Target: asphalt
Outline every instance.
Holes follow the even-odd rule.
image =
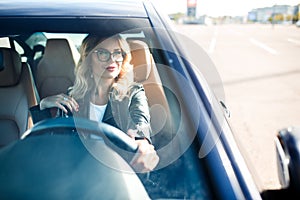
[[[228,25],[185,25],[175,24],[174,28],[178,31],[178,34],[183,34],[196,44],[200,46],[207,54],[213,65],[207,67],[215,67],[217,72],[215,82],[221,82],[224,93],[216,91],[220,97],[224,100],[231,114],[229,121],[242,150],[246,156],[248,162],[254,169],[253,175],[259,175],[262,186],[266,189],[278,189],[280,185],[277,173],[277,168],[274,139],[278,131],[289,126],[300,126],[300,29],[293,25],[273,25],[250,24]],[[203,70],[203,65],[198,68]],[[205,64],[210,63],[206,61]]]

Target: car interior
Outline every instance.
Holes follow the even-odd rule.
[[[40,99],[53,95],[57,94],[64,93],[73,85],[75,77],[74,72],[75,66],[79,59],[79,58],[74,57],[78,54],[73,53],[71,48],[67,39],[61,38],[62,39],[57,38],[53,38],[47,40],[43,55],[36,67],[36,75],[35,73],[36,81],[36,85],[37,89]]]
[[[13,141],[18,140],[27,129],[32,127],[32,121],[29,112],[29,108],[37,103],[36,94],[33,79],[30,68],[27,63],[21,62],[21,57],[15,50],[7,48],[0,48],[0,61],[1,65],[0,78],[0,92],[1,96],[0,123],[1,130],[3,130],[0,136],[0,147],[4,147]]]
[[[64,37],[46,38],[47,33],[41,32],[36,32],[25,35],[14,35],[9,38],[9,43],[8,47],[2,47],[0,57],[1,64],[0,79],[1,106],[4,106],[0,110],[1,117],[0,126],[5,134],[0,135],[1,147],[20,139],[25,131],[33,126],[29,113],[29,108],[34,105],[38,104],[41,99],[47,96],[60,93],[65,93],[74,81],[74,69],[79,58],[78,50],[81,42],[86,34],[79,34],[79,39],[72,41]],[[140,32],[126,33],[126,39],[130,45],[132,57],[131,63],[134,67],[134,80],[143,84],[148,100],[151,115],[152,141],[158,151],[161,160],[172,156],[174,152],[170,151],[165,151],[163,148],[168,145],[179,145],[171,140],[176,136],[176,134],[179,124],[180,107],[175,95],[171,91],[164,87],[161,78],[163,73],[169,73],[158,68],[159,62],[158,52],[155,52],[156,60],[150,42],[144,37],[140,37]],[[186,159],[183,163],[184,156],[177,160],[171,160],[172,164],[165,168],[166,163],[162,162],[161,169],[151,172],[151,176],[147,175],[139,175],[146,188],[151,194],[153,198],[164,196],[169,197],[196,196],[200,193],[207,193],[208,187],[202,182],[196,181],[203,176],[200,171],[196,174],[192,174],[188,171],[183,172],[182,168],[188,166],[191,171],[198,166],[198,161]],[[192,148],[184,154],[193,155],[197,155]],[[180,182],[176,181],[179,176],[185,177]],[[190,182],[194,182],[190,188]],[[203,187],[203,191],[198,189]]]

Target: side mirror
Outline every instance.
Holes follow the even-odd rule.
[[[275,138],[276,152],[278,172],[280,183],[283,188],[272,190],[266,190],[262,192],[262,196],[264,200],[268,200],[270,199],[274,200],[289,199],[300,199],[300,127],[288,127],[288,128],[280,130]]]
[[[277,137],[275,138],[276,152],[278,168],[278,173],[281,184],[283,188],[287,188],[294,191],[300,191],[300,134],[300,127],[288,127],[290,128],[283,129],[279,131]]]

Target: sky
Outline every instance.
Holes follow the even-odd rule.
[[[240,16],[247,15],[248,12],[255,8],[270,7],[274,5],[296,5],[300,4],[300,0],[197,0],[197,10],[196,8],[197,15],[207,15],[215,17],[220,16],[228,15],[233,16]],[[165,12],[168,14],[179,12],[187,13],[186,12],[187,0],[151,0]]]

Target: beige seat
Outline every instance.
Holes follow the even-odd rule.
[[[15,140],[20,139],[22,135],[27,129],[31,127],[32,123],[29,112],[30,107],[37,104],[33,79],[32,74],[28,65],[24,63],[21,63],[21,58],[19,54],[15,51],[11,49],[5,48],[0,48],[0,108],[0,130],[1,128],[0,137],[0,147],[4,146]]]
[[[135,81],[143,84],[147,96],[150,109],[151,119],[152,134],[153,142],[158,144],[162,144],[162,141],[160,141],[163,137],[166,141],[170,141],[172,136],[171,125],[171,117],[169,107],[167,101],[157,69],[150,51],[148,46],[145,42],[138,40],[128,40],[131,50],[132,58],[131,63],[134,67],[134,79]],[[156,135],[157,137],[159,141],[156,141]]]
[[[37,67],[36,72],[36,81],[37,89],[41,99],[48,96],[66,92],[69,87],[73,85],[75,77],[74,73],[74,69],[76,64],[78,60],[78,55],[75,55],[75,50],[71,46],[67,39],[59,38],[53,39],[49,39],[48,38],[43,57],[40,61]]]

